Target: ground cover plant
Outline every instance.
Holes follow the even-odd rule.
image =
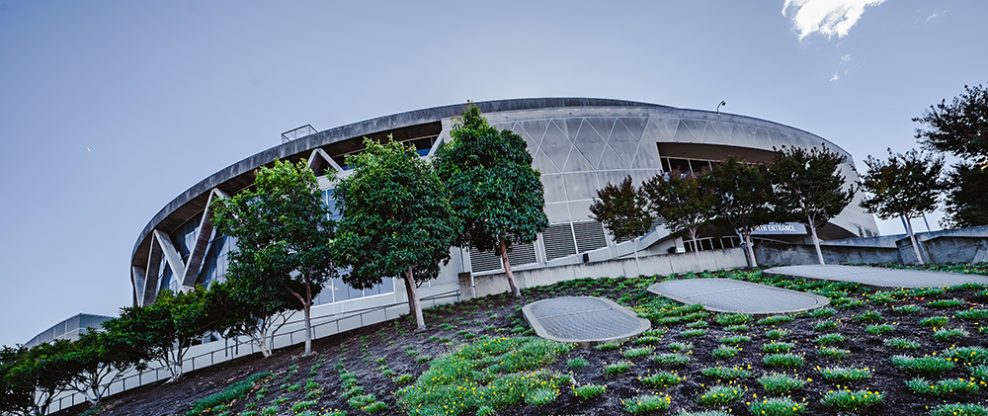
[[[521,301],[504,294],[427,309],[428,330],[416,332],[414,319],[405,318],[314,341],[315,356],[299,356],[300,347],[277,351],[269,359],[251,358],[191,372],[184,381],[136,390],[108,398],[96,414],[185,414],[196,403],[258,373],[270,371],[272,375],[210,414],[255,416],[293,414],[309,416],[379,414],[540,415],[559,414],[647,414],[721,416],[727,414],[806,415],[852,413],[864,415],[984,415],[988,392],[988,342],[982,334],[987,298],[984,287],[892,290],[870,288],[854,284],[770,276],[754,270],[658,277],[583,279],[523,290]],[[626,341],[586,346],[560,344],[533,337],[519,309],[523,303],[563,295],[595,295],[618,301],[653,323],[649,331]],[[645,288],[661,279],[726,277],[819,294],[838,301],[832,307],[785,315],[755,316],[713,313],[648,294]],[[934,332],[958,328],[970,334],[945,341],[935,339]],[[881,324],[894,327],[892,332],[872,334]],[[967,267],[970,272],[988,272],[988,267]],[[616,364],[622,370],[608,374],[607,368]],[[819,330],[814,329],[822,321],[834,322]],[[955,303],[931,301],[961,299],[961,307]],[[921,321],[933,317],[947,317],[943,320]]]

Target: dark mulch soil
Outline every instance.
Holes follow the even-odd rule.
[[[281,350],[269,359],[254,356],[188,374],[179,382],[145,387],[109,398],[99,415],[159,415],[184,414],[195,401],[255,372],[271,369],[276,375],[264,385],[269,390],[262,400],[255,400],[253,391],[245,400],[235,403],[229,414],[238,416],[249,402],[257,401],[258,411],[283,397],[278,414],[290,414],[291,405],[304,400],[304,387],[292,392],[292,385],[304,385],[310,377],[324,389],[316,411],[343,409],[351,415],[365,414],[350,408],[343,398],[338,365],[356,374],[363,388],[388,405],[389,409],[376,414],[402,414],[393,393],[400,387],[381,372],[386,368],[417,377],[428,367],[428,357],[437,357],[455,350],[457,346],[481,335],[506,336],[531,333],[520,312],[520,305],[543,298],[565,295],[600,295],[632,305],[647,300],[642,288],[652,279],[600,279],[591,284],[562,284],[525,291],[521,301],[502,295],[426,310],[427,331],[414,331],[414,321],[408,318],[368,327],[314,342],[315,356],[300,357],[300,346]],[[885,403],[862,414],[875,415],[922,415],[941,401],[912,394],[905,388],[904,381],[912,377],[891,366],[889,356],[902,353],[883,345],[884,339],[903,336],[923,344],[921,349],[904,354],[923,355],[955,346],[984,346],[986,335],[980,334],[977,324],[952,318],[948,327],[964,328],[972,335],[952,342],[935,342],[930,329],[918,326],[920,318],[937,315],[952,316],[955,311],[972,307],[984,308],[985,299],[972,290],[950,292],[928,298],[915,298],[884,305],[868,305],[838,311],[839,329],[848,340],[839,347],[851,350],[850,358],[840,361],[818,358],[813,340],[821,333],[811,329],[820,319],[804,316],[778,327],[792,332],[781,341],[796,342],[796,353],[805,355],[807,365],[796,373],[814,380],[793,398],[806,401],[808,415],[838,414],[818,403],[822,393],[835,388],[818,377],[815,368],[834,365],[871,368],[874,376],[854,387],[885,392]],[[572,373],[578,384],[606,384],[609,388],[603,397],[588,401],[577,401],[567,387],[552,405],[539,408],[524,406],[501,410],[498,415],[623,415],[622,399],[658,392],[644,387],[636,378],[659,370],[648,357],[629,360],[635,363],[630,373],[611,377],[603,376],[604,365],[622,360],[621,349],[606,351],[579,346],[550,368],[563,373]],[[753,377],[739,383],[748,389],[745,400],[762,397],[762,389],[754,379],[763,373],[761,345],[770,341],[763,335],[770,327],[752,323],[744,334],[753,338],[736,358],[717,360],[710,355],[721,337],[732,335],[711,320],[706,336],[684,339],[679,335],[686,324],[670,326],[656,352],[668,352],[667,343],[680,341],[694,344],[690,365],[677,371],[687,381],[657,393],[671,395],[673,410],[702,410],[693,400],[716,381],[699,373],[706,365],[751,366]],[[900,316],[892,314],[891,307],[903,303],[923,304],[933,298],[962,298],[971,302],[961,308],[939,309],[925,308],[918,314]],[[857,323],[853,317],[870,308],[880,311],[889,323],[897,323],[895,332],[877,336],[864,333],[865,323]],[[566,368],[565,361],[578,356],[586,358],[591,365],[576,371]],[[985,403],[987,387],[962,402]],[[941,378],[968,377],[961,365]],[[743,402],[730,408],[735,415],[750,414]],[[59,414],[76,415],[84,409],[78,407]]]

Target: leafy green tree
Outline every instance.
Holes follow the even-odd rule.
[[[960,162],[953,165],[953,169],[947,174],[947,192],[945,200],[945,210],[947,215],[942,221],[943,225],[949,227],[970,227],[988,224],[988,174],[987,170],[975,164],[966,162]]]
[[[0,351],[0,414],[31,415],[35,408],[34,396],[35,390],[33,381],[23,376],[23,373],[12,373],[12,370],[27,356],[27,349],[22,347],[12,347],[4,346]]]
[[[463,230],[456,243],[485,251],[496,251],[499,255],[512,293],[517,297],[522,295],[513,275],[508,254],[514,244],[532,243],[549,224],[544,211],[544,195],[539,172],[532,167],[532,159],[524,139],[510,130],[499,130],[489,124],[474,104],[465,109],[461,122],[450,131],[451,140],[438,150],[435,161],[436,171],[448,188],[452,207],[463,224]]]
[[[979,85],[971,87],[965,85],[965,91],[949,103],[945,100],[931,107],[920,117],[913,118],[913,121],[921,123],[923,127],[917,129],[916,136],[924,145],[933,150],[951,153],[963,160],[954,164],[947,180],[949,188],[946,200],[946,217],[943,221],[944,226],[964,227],[988,224],[988,193],[983,192],[988,184],[988,86]]]
[[[825,147],[808,149],[796,147],[783,148],[768,169],[775,188],[775,209],[780,218],[790,216],[807,225],[810,230],[820,265],[825,264],[817,232],[818,228],[827,224],[829,220],[840,213],[850,202],[854,195],[854,188],[845,184],[846,179],[841,173],[841,165],[846,162],[846,157]]]
[[[714,209],[718,200],[706,182],[699,176],[675,170],[653,177],[642,185],[641,191],[647,203],[648,208],[653,215],[665,219],[665,226],[674,234],[687,234],[693,243],[694,251],[699,251],[699,247],[696,243],[700,227],[712,220],[715,214]]]
[[[175,294],[168,290],[159,293],[154,304],[142,307],[122,308],[120,317],[104,322],[103,326],[124,346],[133,350],[144,351],[148,360],[158,360],[172,373],[171,382],[181,378],[184,358],[193,342],[216,330],[217,326],[213,316],[209,315],[208,292],[201,286],[197,286],[192,290]]]
[[[228,278],[231,284],[241,287],[231,291],[234,300],[245,302],[246,308],[257,308],[250,315],[259,316],[279,312],[285,291],[295,299],[294,305],[304,313],[305,337],[305,354],[311,354],[311,309],[314,300],[328,281],[338,274],[330,254],[330,245],[334,235],[335,226],[323,201],[316,177],[304,160],[294,164],[277,160],[271,168],[263,167],[257,171],[254,186],[227,199],[216,200],[214,208],[214,221],[220,233],[237,238],[237,246],[229,255]],[[239,325],[235,322],[227,330],[261,333],[268,333],[274,323],[266,322],[261,327],[247,328],[234,328]]]
[[[924,264],[910,220],[932,211],[936,208],[939,195],[943,188],[941,177],[944,162],[942,158],[926,154],[913,149],[903,154],[895,154],[889,149],[888,159],[879,159],[869,156],[865,161],[867,172],[860,179],[861,188],[868,194],[861,203],[861,207],[883,219],[900,218],[909,237],[919,263]]]
[[[46,415],[50,406],[56,395],[67,388],[75,375],[71,359],[71,354],[74,347],[72,341],[62,340],[57,340],[52,342],[39,344],[29,349],[19,356],[12,366],[6,370],[5,380],[20,391],[32,391],[33,399],[26,413],[38,416]],[[24,398],[15,398],[20,401]]]
[[[288,321],[295,313],[289,311],[298,300],[275,279],[243,279],[242,277],[228,274],[226,281],[213,284],[210,288],[210,310],[217,318],[220,330],[226,338],[246,337],[257,347],[264,357],[272,356],[272,338]]]
[[[351,273],[343,277],[344,281],[355,288],[368,288],[381,283],[383,277],[403,276],[410,310],[415,315],[419,329],[425,329],[425,323],[417,291],[419,285],[438,276],[440,262],[447,263],[450,257],[450,248],[460,233],[461,225],[450,203],[446,188],[429,163],[417,156],[413,149],[393,141],[384,145],[365,138],[365,150],[360,154],[348,156],[345,163],[353,167],[353,173],[341,179],[334,193],[342,218],[333,247],[339,263],[352,267]]]
[[[590,210],[594,219],[602,223],[616,240],[621,241],[639,237],[649,232],[655,218],[649,213],[647,201],[639,191],[635,189],[630,175],[616,185],[609,183],[603,188],[597,191],[597,197],[590,206]]]
[[[945,99],[929,108],[921,117],[912,118],[914,122],[922,123],[926,128],[917,128],[916,137],[926,146],[939,151],[953,153],[961,158],[980,161],[983,167],[988,158],[988,87],[980,85],[972,86],[964,85],[965,92],[955,98],[949,103]]]
[[[771,180],[764,166],[747,163],[734,157],[730,157],[715,166],[703,178],[705,185],[715,196],[714,211],[717,216],[732,227],[743,242],[753,267],[757,267],[751,235],[758,226],[771,222],[774,218],[772,207],[774,196]]]
[[[75,344],[69,356],[70,364],[73,368],[72,372],[74,375],[68,389],[84,394],[91,403],[98,404],[107,395],[111,384],[123,377],[132,370],[142,370],[147,367],[146,354],[142,351],[132,349],[115,333],[97,330],[91,330],[82,334]]]

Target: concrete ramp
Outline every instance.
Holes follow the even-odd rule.
[[[979,275],[956,273],[913,270],[907,270],[872,267],[836,265],[801,265],[770,268],[763,273],[778,275],[801,277],[805,278],[858,283],[871,286],[894,288],[927,288],[951,286],[971,283],[988,284],[988,277]]]
[[[687,304],[699,304],[709,311],[756,314],[772,314],[796,312],[818,308],[829,304],[829,299],[818,295],[732,279],[713,278],[711,279],[697,279],[671,280],[655,284],[647,288],[649,292]]]
[[[584,343],[614,341],[626,339],[638,334],[650,328],[650,322],[637,316],[634,312],[610,300],[596,297],[585,297],[567,296],[540,300],[523,306],[523,314],[538,336],[555,341],[566,342]]]

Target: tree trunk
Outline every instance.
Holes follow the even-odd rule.
[[[689,232],[691,237],[691,241],[693,246],[694,252],[698,252],[699,251],[699,247],[697,243],[697,235],[698,233],[696,229],[690,229]]]
[[[908,217],[904,215],[902,215],[903,220],[906,225],[906,230],[908,234],[916,256],[918,261],[921,266],[925,265],[925,264],[918,246],[918,242],[913,232],[913,229]]]
[[[511,292],[516,298],[521,298],[521,293],[516,281],[514,278],[508,255],[507,246],[505,240],[501,239],[500,242],[500,255],[502,263]]]
[[[303,304],[305,335],[305,342],[304,355],[310,355],[312,352],[312,340],[311,317],[311,307],[312,303],[311,296],[311,289],[309,285],[306,285],[306,298]]]
[[[818,258],[819,264],[824,265],[825,263],[816,229],[814,222],[811,219],[808,223],[812,236],[816,252]]]
[[[416,284],[415,283],[413,273],[410,267],[405,274],[405,283],[410,312],[415,314],[418,330],[425,330],[426,327],[422,310],[421,305],[419,301]]]
[[[748,252],[749,256],[751,260],[751,264],[753,268],[757,268],[758,266],[753,247],[753,243],[750,236],[750,232],[744,235],[746,248]]]

